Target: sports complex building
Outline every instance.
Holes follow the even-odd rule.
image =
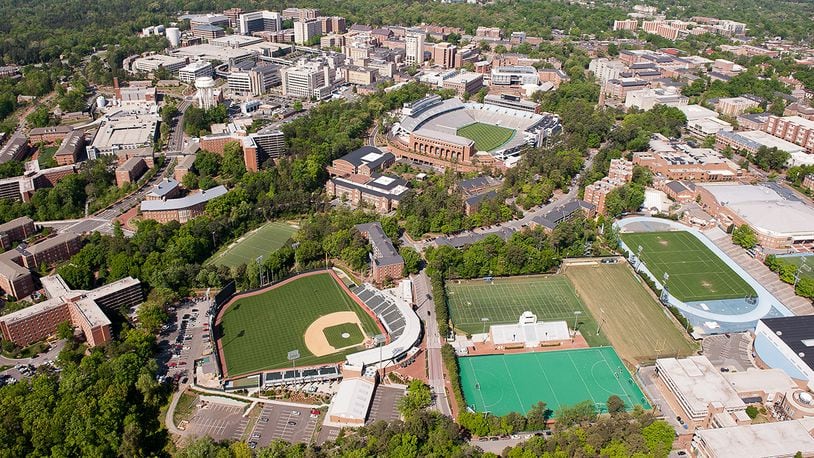
[[[505,107],[463,101],[457,97],[443,100],[440,96],[434,95],[403,106],[402,117],[392,128],[389,138],[393,153],[419,163],[445,167],[453,167],[457,170],[469,171],[487,167],[505,168],[515,162],[521,150],[526,146],[541,147],[546,139],[560,132],[561,127],[558,116],[546,113],[541,114]]]
[[[762,247],[773,249],[790,247],[797,244],[814,242],[814,209],[791,194],[784,196],[768,186],[737,184],[703,184],[698,186],[702,204],[707,212],[717,217],[723,225],[733,224],[738,225],[747,224],[753,229]]]

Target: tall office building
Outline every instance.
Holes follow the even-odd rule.
[[[407,34],[405,38],[406,48],[405,63],[408,65],[415,65],[420,66],[424,61],[424,35],[420,32],[412,32]]]
[[[327,65],[323,65],[318,62],[300,63],[294,67],[288,67],[281,69],[282,90],[283,95],[304,98],[311,98],[322,99],[328,96],[331,90],[331,70]]]
[[[297,45],[307,45],[313,38],[321,36],[322,30],[322,25],[320,21],[315,19],[310,19],[303,21],[298,21],[294,22],[294,40]]]
[[[241,14],[239,17],[239,24],[240,34],[245,35],[251,35],[256,32],[276,32],[282,30],[282,16],[277,12],[264,10]]]
[[[433,60],[435,65],[444,68],[454,68],[455,64],[455,58],[457,51],[457,47],[449,43],[442,42],[434,45],[433,48]]]

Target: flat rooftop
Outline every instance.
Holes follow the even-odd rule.
[[[805,238],[814,237],[814,209],[803,202],[785,199],[772,189],[758,185],[732,184],[716,184],[706,183],[699,185],[711,193],[716,200],[742,218],[755,229],[767,234],[775,236],[785,236]]]
[[[173,50],[173,55],[183,58],[189,58],[192,60],[205,60],[209,61],[216,60],[223,62],[227,62],[233,58],[240,59],[257,54],[244,49],[206,44],[183,47]]]
[[[720,402],[726,410],[743,410],[746,406],[735,391],[705,356],[691,356],[683,359],[669,358],[661,358],[657,360],[657,366],[662,376],[668,375],[680,392],[681,396],[694,412],[705,412],[711,402]]]
[[[793,456],[799,451],[804,456],[814,455],[814,438],[811,433],[814,428],[814,418],[806,418],[798,420],[721,428],[696,430],[697,439],[713,456],[748,457],[768,457]]]
[[[115,119],[109,119],[103,122],[93,141],[92,146],[100,150],[122,147],[129,147],[147,144],[151,143],[152,138],[155,133],[159,118],[155,115],[140,115],[136,116],[128,116]]]

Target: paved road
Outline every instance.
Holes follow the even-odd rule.
[[[168,138],[167,151],[170,153],[179,153],[183,150],[184,146],[183,142],[184,138],[184,116],[186,111],[191,105],[191,101],[185,99],[178,104],[177,108],[181,114],[177,117],[177,121],[174,123],[174,127],[169,139]]]
[[[492,234],[503,235],[507,237],[513,232],[519,231],[528,225],[535,217],[544,215],[561,206],[577,198],[579,190],[579,182],[576,177],[571,183],[568,193],[555,195],[548,204],[530,209],[520,218],[501,223],[487,228],[478,228],[449,236],[415,241],[403,239],[405,243],[420,252],[437,240],[442,238],[456,246],[474,243]],[[583,166],[583,171],[589,170],[596,155],[596,150],[591,150]]]
[[[418,316],[424,321],[424,325],[428,360],[429,383],[435,398],[434,408],[447,416],[452,415],[445,389],[443,363],[441,355],[442,337],[440,336],[435,316],[435,305],[431,297],[431,284],[427,272],[423,271],[413,277]]]

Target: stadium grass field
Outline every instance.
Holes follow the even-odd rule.
[[[476,122],[460,128],[455,132],[459,136],[471,139],[475,142],[475,148],[479,151],[491,151],[499,147],[507,142],[515,135],[515,130],[499,126]]]
[[[620,236],[630,249],[636,252],[639,246],[643,246],[642,259],[649,270],[661,281],[665,272],[669,274],[667,286],[671,294],[678,299],[685,302],[742,298],[756,295],[755,291],[721,259],[692,234],[685,231],[624,233]]]
[[[793,265],[798,267],[803,263],[803,259],[806,259],[806,264],[812,269],[808,270],[803,270],[800,275],[801,278],[807,278],[814,279],[814,257],[806,256],[780,256],[776,259],[782,263]]]
[[[574,327],[575,311],[580,311],[577,328],[591,346],[610,345],[603,332],[596,334],[597,324],[594,318],[581,302],[567,278],[560,275],[548,276],[499,277],[490,282],[482,280],[447,280],[450,314],[454,327],[462,332],[471,334],[484,332],[492,324],[516,323],[523,311],[531,311],[542,321],[565,320],[570,328]],[[482,318],[490,319],[484,325]]]
[[[606,411],[606,402],[609,396],[618,395],[629,409],[641,404],[646,410],[651,407],[642,392],[611,346],[596,348],[498,355],[459,357],[460,377],[466,403],[476,411],[502,415],[512,412],[524,414],[539,401],[545,402],[548,408],[554,411],[565,406],[570,406],[586,400],[594,402],[599,411]]]
[[[597,264],[591,265],[567,265],[563,271],[572,283],[578,295],[591,312],[602,320],[602,329],[621,358],[630,366],[653,361],[659,357],[673,356],[678,357],[688,356],[696,352],[697,346],[672,318],[667,310],[659,303],[626,263],[612,264]]]
[[[363,343],[365,337],[357,325],[353,323],[347,323],[325,328],[323,332],[329,344],[335,348],[342,348],[354,345],[358,345]],[[346,338],[342,336],[343,333],[347,333],[348,337]]]
[[[244,235],[241,239],[216,253],[206,261],[206,264],[224,265],[231,268],[244,263],[254,262],[259,255],[266,255],[279,249],[293,236],[297,229],[288,223],[281,221],[274,221]]]
[[[309,352],[305,344],[304,333],[310,324],[321,316],[336,312],[353,311],[359,318],[366,334],[370,336],[377,334],[379,330],[373,319],[346,294],[329,273],[302,277],[260,294],[238,299],[224,312],[217,330],[219,340],[222,346],[226,369],[230,377],[261,370],[290,367],[291,363],[287,359],[288,351],[298,349],[301,356],[295,363],[302,366],[341,361],[345,354],[355,352],[356,348],[326,356],[318,357]]]

